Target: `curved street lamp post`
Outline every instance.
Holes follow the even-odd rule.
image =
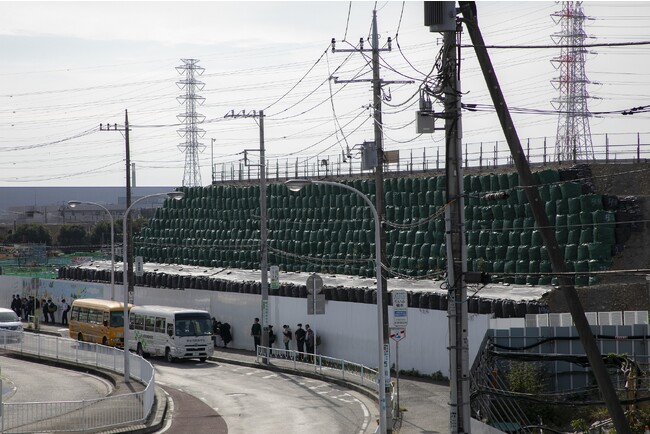
[[[379,434],[386,434],[387,430],[386,422],[386,394],[385,385],[386,381],[385,366],[387,357],[384,353],[383,306],[381,270],[381,263],[380,220],[376,209],[374,205],[363,193],[356,189],[347,185],[336,182],[316,180],[292,179],[285,182],[290,191],[299,192],[303,187],[309,184],[317,184],[334,186],[348,190],[358,195],[363,199],[370,209],[374,218],[375,226],[375,252],[376,274],[377,309],[378,331],[378,360],[379,382],[379,408],[380,412],[379,423]]]
[[[110,211],[104,206],[98,203],[85,201],[73,200],[66,202],[70,208],[74,208],[80,204],[84,204],[96,206],[103,209],[110,217],[111,233],[111,275],[110,279],[111,285],[111,300],[115,300],[115,288],[114,284],[115,266],[115,258],[114,227],[114,218]]]
[[[123,316],[124,356],[124,383],[130,383],[129,348],[128,342],[129,326],[128,310],[129,302],[128,292],[129,284],[129,275],[127,265],[127,243],[128,241],[126,228],[127,224],[128,214],[135,205],[140,202],[155,197],[166,196],[177,201],[184,197],[184,193],[180,191],[174,191],[170,192],[153,194],[142,197],[135,201],[126,209],[124,213],[122,230],[123,232],[123,245],[122,249],[123,257],[123,294],[124,312]]]

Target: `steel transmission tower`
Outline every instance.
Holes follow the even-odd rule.
[[[564,1],[562,5],[562,10],[551,14],[555,23],[561,25],[561,31],[552,35],[553,42],[561,48],[560,55],[552,59],[552,63],[559,71],[559,76],[552,80],[553,85],[559,92],[559,96],[551,101],[556,109],[560,112],[557,125],[556,146],[556,161],[594,160],[594,155],[589,120],[591,116],[587,106],[587,101],[589,97],[586,87],[590,83],[586,76],[585,69],[585,55],[587,51],[583,45],[587,36],[583,28],[583,22],[589,18],[584,15],[581,1],[576,2]]]
[[[177,117],[185,126],[177,131],[180,136],[185,138],[185,143],[179,144],[179,149],[185,153],[185,165],[182,185],[187,187],[202,186],[198,154],[204,150],[205,146],[197,140],[205,134],[206,131],[196,126],[203,122],[206,117],[196,112],[197,105],[202,105],[206,98],[196,95],[196,92],[202,90],[205,84],[195,77],[202,75],[204,71],[203,67],[198,66],[199,59],[181,59],[184,64],[175,69],[186,77],[177,82],[178,87],[186,92],[177,98],[180,103],[185,105],[185,113],[180,113]]]

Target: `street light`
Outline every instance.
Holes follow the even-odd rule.
[[[74,208],[80,204],[84,204],[96,206],[101,208],[108,214],[110,218],[111,232],[111,275],[110,279],[111,285],[111,300],[115,300],[115,288],[114,284],[115,266],[114,253],[115,255],[114,232],[114,218],[108,209],[99,203],[83,201],[75,200],[71,200],[67,203],[70,208]]]
[[[384,353],[383,306],[381,270],[382,270],[381,263],[380,220],[376,209],[373,203],[360,191],[350,186],[336,182],[315,180],[294,179],[289,180],[285,183],[289,189],[294,192],[298,192],[305,186],[309,184],[317,184],[335,186],[348,190],[358,195],[363,199],[370,209],[373,215],[375,223],[375,248],[376,280],[378,333],[378,360],[379,382],[379,408],[380,412],[379,425],[379,434],[386,434],[386,395],[385,386],[386,380],[385,371],[387,360]]]
[[[140,202],[153,197],[167,196],[172,199],[179,200],[184,197],[184,193],[180,191],[171,191],[173,192],[158,193],[145,196],[135,201],[126,209],[124,213],[122,230],[123,232],[123,245],[122,249],[123,263],[123,293],[124,312],[123,316],[124,358],[124,383],[130,383],[129,354],[129,347],[128,343],[129,325],[128,311],[129,299],[128,295],[129,281],[129,275],[127,265],[127,254],[128,250],[127,245],[127,222],[128,214],[135,205]]]

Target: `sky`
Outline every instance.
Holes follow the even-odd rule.
[[[373,11],[376,7],[381,47],[392,37],[392,50],[381,52],[381,76],[384,81],[413,80],[413,84],[384,84],[383,125],[385,150],[399,150],[401,160],[444,153],[444,131],[418,135],[414,126],[418,89],[434,66],[443,36],[424,27],[423,2],[302,2],[201,1],[197,2],[64,2],[0,1],[0,186],[124,186],[124,138],[119,131],[100,131],[99,124],[124,124],[125,110],[129,111],[131,160],[135,165],[137,186],[182,185],[185,165],[184,140],[177,131],[183,127],[176,116],[186,111],[177,98],[185,93],[179,87],[181,59],[197,59],[204,73],[197,77],[205,86],[196,93],[206,99],[196,110],[205,117],[199,162],[202,185],[210,184],[212,161],[218,176],[241,163],[243,150],[259,148],[259,127],[254,118],[225,118],[225,114],[265,110],[264,129],[267,165],[272,168],[338,158],[351,147],[355,162],[359,157],[353,146],[373,139],[373,125],[368,105],[373,101],[370,82],[341,84],[328,79],[332,74],[342,80],[371,78],[368,54],[329,51],[331,38],[337,39],[337,48],[356,48],[363,37],[367,49]],[[535,48],[488,48],[509,108],[522,109],[512,115],[522,143],[538,150],[546,140],[550,153],[554,147],[558,116],[551,101],[560,95],[551,81],[559,75],[551,60],[560,54],[551,37],[562,30],[551,15],[562,7],[552,2],[477,2],[479,27],[488,46],[539,46]],[[650,104],[650,45],[588,47],[585,67],[589,95],[590,125],[595,153],[602,153],[606,142],[614,146],[609,157],[622,158],[639,142],[650,143],[647,112],[624,117],[620,111]],[[464,46],[461,50],[461,85],[464,103],[487,107],[479,112],[463,111],[463,144],[474,159],[483,145],[484,155],[507,148],[472,48]],[[587,45],[649,41],[650,2],[585,2]],[[461,43],[470,45],[469,35],[464,31]],[[258,153],[249,153],[253,165]]]

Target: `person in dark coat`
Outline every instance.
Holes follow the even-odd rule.
[[[47,308],[46,313],[48,313],[50,318],[50,322],[54,324],[55,320],[54,313],[57,311],[58,307],[53,303],[52,299],[48,299]]]
[[[44,297],[41,301],[41,309],[43,313],[44,321],[44,323],[48,323],[49,321],[49,314],[48,307],[49,307],[46,299]]]
[[[220,333],[224,344],[224,348],[227,348],[228,343],[232,342],[231,328],[230,324],[226,322],[220,324]]]
[[[306,333],[306,337],[305,341],[306,345],[306,352],[310,354],[314,354],[315,343],[315,339],[314,332],[307,323],[305,326]]]
[[[261,334],[262,331],[261,326],[259,322],[259,318],[255,318],[253,324],[251,328],[251,336],[253,336],[254,340],[254,344],[255,352],[257,352],[257,348],[260,344]]]
[[[268,326],[269,342],[269,347],[272,348],[276,338],[275,334],[273,330],[273,326],[271,325]]]
[[[297,349],[299,353],[303,353],[304,351],[304,346],[305,342],[306,334],[305,330],[302,328],[302,324],[300,323],[296,325],[298,327],[295,332],[296,343],[297,345]],[[302,355],[298,356],[302,358]]]
[[[12,297],[11,308],[19,317],[21,316],[19,307],[20,299],[18,295],[13,295]]]

